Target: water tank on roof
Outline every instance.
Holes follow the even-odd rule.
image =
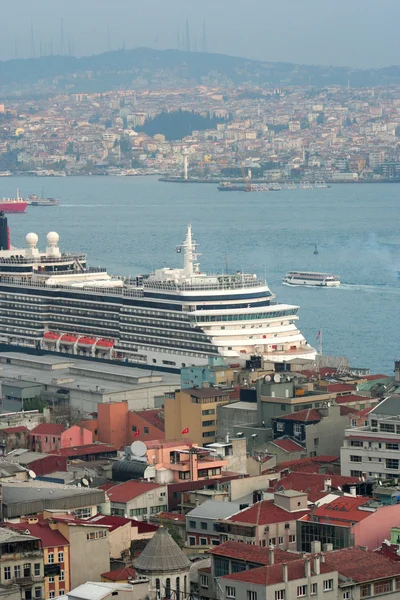
[[[133,479],[140,479],[144,478],[145,473],[148,466],[147,462],[143,462],[131,460],[121,460],[112,463],[112,477],[113,481],[124,482]]]

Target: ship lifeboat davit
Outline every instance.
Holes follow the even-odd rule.
[[[61,338],[60,343],[64,345],[74,345],[78,341],[78,337],[74,335],[70,334],[63,334]]]
[[[92,347],[96,342],[97,341],[93,338],[87,337],[80,337],[78,341],[78,346],[85,347]]]

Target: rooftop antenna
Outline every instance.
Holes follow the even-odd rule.
[[[204,19],[203,22],[203,28],[202,47],[202,51],[203,53],[207,53],[208,52],[207,47],[206,27],[205,21]]]
[[[190,42],[190,35],[189,22],[187,17],[186,19],[186,51],[189,52],[191,51]]]
[[[177,32],[177,48],[179,52],[181,49],[181,48],[180,31],[178,27]]]
[[[30,25],[30,30],[31,48],[31,58],[35,58],[36,56],[35,44],[34,37],[34,32],[32,19],[31,18]]]

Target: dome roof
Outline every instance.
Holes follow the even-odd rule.
[[[142,573],[168,573],[188,570],[191,564],[189,560],[169,534],[165,528],[161,526],[154,535],[138,558],[134,562],[134,568]]]

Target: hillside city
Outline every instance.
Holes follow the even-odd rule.
[[[73,175],[86,174],[121,175],[158,174],[176,177],[183,177],[185,154],[187,155],[189,179],[250,179],[283,183],[292,181],[355,182],[397,181],[400,177],[399,141],[400,131],[400,92],[398,86],[354,89],[335,86],[318,89],[307,87],[269,88],[250,86],[232,87],[213,81],[211,73],[208,84],[188,89],[143,89],[90,94],[61,94],[38,99],[11,98],[0,104],[0,174]],[[185,130],[191,127],[186,111],[220,120],[213,129]],[[190,126],[183,127],[181,136],[168,124],[168,115],[181,110]],[[160,114],[164,115],[165,132],[146,133],[146,124]]]

